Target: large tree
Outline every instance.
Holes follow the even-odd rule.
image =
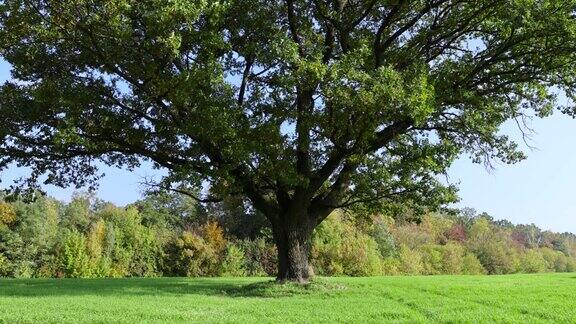
[[[314,228],[335,209],[361,203],[369,206],[403,200],[416,204],[435,206],[454,198],[452,186],[445,186],[437,179],[460,153],[467,153],[476,161],[500,160],[512,163],[524,157],[515,144],[498,132],[501,124],[510,119],[521,124],[528,115],[548,116],[555,107],[570,113],[572,108],[556,99],[558,95],[574,98],[576,69],[576,0],[225,0],[219,1],[161,0],[5,0],[0,1],[0,55],[12,65],[12,80],[3,84],[0,94],[0,170],[14,163],[31,168],[30,185],[40,178],[60,186],[92,184],[98,178],[97,162],[131,169],[147,159],[168,173],[158,186],[176,189],[211,186],[199,200],[214,201],[230,195],[242,196],[269,219],[279,254],[279,279],[304,281],[309,277],[308,261],[309,239]]]

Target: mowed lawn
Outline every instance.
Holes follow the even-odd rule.
[[[509,275],[505,276],[440,276],[345,278],[322,278],[305,290],[291,285],[278,286],[268,283],[262,278],[193,278],[72,279],[0,279],[0,322],[60,323],[65,322],[266,322],[371,322],[394,321],[423,322],[433,321],[446,322],[563,322],[576,322],[576,273],[562,274]]]

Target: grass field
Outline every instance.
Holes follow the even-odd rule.
[[[290,285],[278,286],[267,283],[261,278],[215,278],[193,279],[184,278],[128,279],[0,279],[0,322],[55,322],[191,322],[371,322],[394,321],[422,322],[426,321],[457,322],[499,321],[504,322],[576,322],[576,274],[549,274],[494,276],[455,276],[344,278],[322,278],[305,289]]]

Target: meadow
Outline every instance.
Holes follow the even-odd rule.
[[[576,322],[576,273],[557,274],[532,274],[489,276],[422,276],[349,278],[345,277],[318,278],[306,287],[273,284],[267,278],[137,278],[115,279],[0,279],[0,322],[50,322],[54,323],[77,322],[343,322],[380,322],[384,321],[415,322]]]

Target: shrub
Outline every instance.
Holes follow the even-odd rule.
[[[461,274],[463,271],[463,266],[465,254],[465,250],[463,246],[455,242],[450,242],[442,247],[442,273],[447,274]]]
[[[322,275],[336,275],[365,276],[376,275],[381,274],[382,270],[378,245],[374,239],[368,235],[359,231],[351,222],[345,219],[343,214],[335,213],[330,216],[318,227],[313,235],[311,256],[311,262],[316,273]]]
[[[8,259],[1,253],[0,254],[0,277],[4,277],[9,275],[10,271],[10,263]]]
[[[201,227],[199,233],[188,231],[183,232],[180,236],[173,239],[168,243],[165,250],[166,254],[165,264],[167,273],[179,276],[190,276],[194,277],[201,276],[217,276],[221,271],[221,266],[227,244],[223,231],[216,222],[209,222]],[[238,254],[236,250],[234,253]]]
[[[471,253],[466,253],[463,258],[462,263],[462,274],[476,275],[485,274],[487,273],[486,269],[483,267],[481,263],[475,255]]]
[[[432,213],[428,213],[423,217],[422,222],[419,227],[431,236],[436,243],[445,244],[447,241],[446,233],[449,229],[453,227],[454,222],[450,219],[439,214]]]
[[[396,246],[396,242],[394,237],[390,231],[389,227],[386,223],[382,222],[378,222],[373,225],[369,233],[372,238],[376,241],[380,254],[383,258],[392,257],[397,254]]]
[[[546,271],[551,271],[564,272],[566,268],[566,258],[565,254],[559,251],[554,250],[550,248],[541,248],[537,250],[541,255],[545,261]]]
[[[226,253],[221,266],[220,275],[225,276],[246,276],[245,261],[245,254],[242,248],[237,245],[233,244],[229,244],[226,249]]]
[[[572,258],[568,258],[566,264],[566,272],[576,272],[576,259]]]
[[[12,276],[16,278],[32,278],[34,273],[34,265],[33,261],[24,259],[22,260],[18,260],[15,264],[14,263]]]
[[[470,230],[470,238],[468,244],[469,248],[473,251],[484,268],[491,274],[503,274],[514,273],[520,270],[520,260],[517,249],[515,247],[514,241],[510,238],[510,234],[502,230],[498,230],[484,217],[480,217],[475,221]]]
[[[65,238],[60,257],[60,267],[63,273],[66,277],[77,278],[90,277],[92,273],[92,270],[90,266],[90,258],[87,252],[85,238],[78,232],[74,230],[68,233]]]
[[[422,268],[422,274],[430,275],[439,274],[443,272],[443,259],[442,246],[429,244],[421,247],[419,250],[421,258]]]
[[[169,267],[168,273],[172,275],[196,277],[199,276],[210,276],[215,274],[214,268],[217,263],[215,250],[199,235],[191,232],[185,232],[168,244],[167,253],[168,257],[166,263]]]
[[[354,276],[369,276],[380,275],[382,272],[380,257],[377,244],[372,238],[367,235],[359,233],[356,233],[355,238],[351,238],[351,241],[344,241],[344,246],[342,246],[343,255],[342,256],[342,263],[344,267],[343,271],[345,275]]]
[[[155,232],[152,229],[141,227],[137,233],[137,235],[132,245],[128,247],[130,250],[134,251],[130,259],[130,274],[134,276],[149,277],[157,276],[159,269],[158,261],[162,253],[162,248],[156,238]]]
[[[265,238],[261,237],[254,240],[247,239],[243,240],[238,243],[245,254],[245,268],[248,276],[272,276],[276,274],[277,270],[277,251],[275,245],[269,242]]]
[[[547,264],[541,253],[534,249],[529,249],[521,256],[521,267],[522,271],[528,273],[532,273],[545,272],[547,269]]]
[[[506,274],[518,272],[520,262],[517,251],[500,241],[494,241],[492,242],[488,242],[476,248],[474,252],[484,268],[488,271],[489,274]]]
[[[39,265],[35,275],[36,277],[45,278],[50,278],[58,276],[59,270],[59,263],[57,258],[52,254],[44,255]]]
[[[400,269],[400,262],[398,258],[390,257],[389,257],[382,260],[381,265],[382,269],[382,273],[385,275],[397,275],[401,274]]]
[[[556,260],[555,260],[552,271],[559,272],[567,272],[567,269],[569,257],[565,256],[564,254],[560,254]]]
[[[112,260],[108,257],[104,256],[105,257],[101,257],[94,262],[92,264],[92,276],[97,278],[112,277],[115,275],[113,268]]]
[[[399,271],[403,274],[409,274],[413,275],[422,274],[424,270],[424,267],[421,254],[417,250],[413,250],[405,246],[401,246],[399,252]]]

